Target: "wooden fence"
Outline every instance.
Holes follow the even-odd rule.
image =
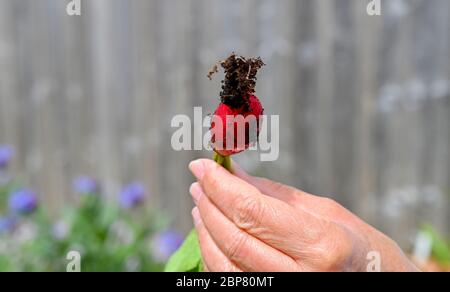
[[[219,79],[209,82],[205,76],[213,63],[233,51],[246,56],[261,56],[268,65],[260,72],[257,90],[268,114],[280,114],[280,158],[273,162],[259,162],[255,153],[240,154],[235,158],[250,172],[291,184],[313,193],[331,196],[408,247],[419,225],[424,222],[430,222],[443,232],[450,232],[450,113],[450,2],[446,0],[381,0],[381,16],[369,16],[366,11],[367,0],[88,0],[81,0],[81,16],[67,16],[66,11],[67,0],[0,0],[0,143],[14,144],[17,154],[11,172],[28,185],[38,189],[43,202],[56,214],[60,206],[74,200],[70,182],[77,175],[86,173],[100,179],[107,194],[113,199],[122,184],[136,180],[143,181],[148,189],[148,204],[165,211],[179,228],[186,230],[191,226],[189,215],[192,205],[187,189],[193,179],[185,167],[192,158],[212,156],[208,151],[174,151],[170,144],[173,129],[169,124],[175,114],[193,115],[193,106],[203,106],[205,114],[212,111],[218,99]]]

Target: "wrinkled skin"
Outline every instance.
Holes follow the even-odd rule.
[[[198,180],[189,188],[196,206],[192,211],[195,227],[199,235],[199,241],[206,271],[366,271],[368,263],[367,256],[370,251],[379,252],[381,261],[381,271],[417,271],[415,267],[392,240],[366,223],[331,199],[315,196],[285,185],[262,178],[249,176],[233,162],[233,175],[211,160],[201,159],[191,162],[189,168]]]

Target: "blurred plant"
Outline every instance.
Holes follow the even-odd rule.
[[[152,249],[154,258],[160,262],[166,262],[169,258],[181,245],[184,239],[184,236],[178,232],[174,230],[168,230],[159,233],[154,236],[153,240]]]
[[[94,179],[88,176],[81,176],[76,178],[73,182],[73,187],[75,191],[76,192],[80,194],[95,194],[100,193],[100,186],[98,182]]]
[[[8,166],[14,155],[14,151],[12,147],[8,145],[0,145],[0,169],[4,169]]]
[[[11,216],[7,216],[5,217],[1,217],[0,220],[0,235],[11,232],[14,228],[16,224],[17,221],[15,217]]]
[[[62,216],[54,221],[48,217],[44,206],[38,206],[38,197],[33,190],[21,187],[12,181],[0,187],[0,271],[65,271],[68,263],[66,256],[69,251],[78,251],[81,256],[81,271],[161,271],[167,258],[178,248],[182,240],[182,235],[176,231],[167,229],[167,222],[162,215],[144,208],[135,208],[143,202],[146,191],[142,183],[133,183],[123,187],[119,195],[118,203],[106,200],[102,193],[100,183],[89,176],[80,176],[73,181],[74,191],[79,194],[76,205],[64,208]],[[3,165],[8,165],[11,156],[4,153],[13,153],[3,149]]]
[[[122,208],[126,209],[130,209],[135,207],[139,205],[143,201],[145,194],[145,188],[142,183],[136,182],[133,183],[125,186],[122,190],[119,195],[119,203]]]
[[[9,200],[9,207],[11,212],[21,214],[29,214],[35,211],[37,207],[37,199],[36,195],[33,190],[27,189],[20,189],[11,193]]]
[[[442,237],[433,227],[429,225],[425,225],[422,230],[431,240],[432,244],[431,245],[431,255],[433,259],[442,265],[446,266],[450,266],[450,242]]]

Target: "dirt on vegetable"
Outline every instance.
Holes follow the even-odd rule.
[[[219,65],[224,69],[225,77],[222,81],[222,90],[220,93],[220,98],[222,103],[234,109],[239,109],[248,110],[249,106],[249,97],[255,93],[256,77],[258,70],[265,65],[260,57],[254,58],[246,58],[232,53],[228,58],[215,64],[208,73],[207,77],[211,79],[214,74],[218,72],[218,67]]]

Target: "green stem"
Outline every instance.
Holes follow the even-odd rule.
[[[215,152],[214,151],[213,159],[215,162],[222,166],[226,169],[231,172],[232,170],[231,160],[230,156],[223,156]]]

